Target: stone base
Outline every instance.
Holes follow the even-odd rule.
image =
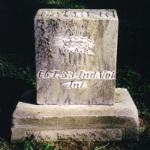
[[[113,106],[95,105],[64,105],[60,106],[56,105],[37,105],[21,102],[19,102],[13,114],[13,121],[12,134],[11,141],[14,143],[19,142],[26,137],[30,137],[32,134],[36,139],[38,141],[53,141],[61,139],[68,139],[70,138],[79,140],[96,141],[120,141],[124,140],[129,141],[137,141],[139,138],[139,125],[138,114],[137,109],[134,103],[127,90],[118,88],[115,93],[116,97],[116,102]]]

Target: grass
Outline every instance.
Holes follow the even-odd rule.
[[[136,67],[133,68],[126,66],[122,69],[117,69],[117,77],[116,86],[122,88],[127,88],[131,95],[138,109],[139,114],[140,116],[143,115],[146,117],[148,116],[150,112],[150,107],[149,109],[150,103],[148,99],[150,95],[150,86],[148,81],[149,80],[145,78],[137,71]],[[10,78],[14,78],[22,80],[29,84],[33,85],[34,87],[36,86],[35,75],[35,67],[29,63],[29,60],[25,59],[24,60],[20,58],[21,59],[15,58],[19,56],[14,56],[8,57],[0,56],[0,78],[6,78],[6,77]],[[14,60],[18,59],[18,61],[17,62]]]
[[[0,143],[0,149],[7,150],[96,150],[100,149],[105,150],[139,150],[143,149],[145,150],[149,150],[150,146],[149,141],[147,137],[142,137],[145,133],[146,136],[145,130],[144,132],[142,131],[141,138],[139,142],[109,142],[91,141],[92,142],[86,141],[80,141],[69,139],[71,140],[63,140],[55,141],[50,143],[46,142],[38,142],[31,138],[32,139],[27,138],[22,142],[18,144],[10,144],[2,139]]]
[[[4,150],[9,148],[13,150],[21,149],[28,150],[40,150],[38,149],[45,150],[51,149],[55,150],[62,149],[79,149],[95,149],[93,150],[103,149],[107,150],[108,149],[137,149],[142,148],[143,145],[146,144],[147,149],[150,148],[149,142],[149,138],[150,126],[149,128],[150,120],[150,107],[148,99],[149,97],[150,91],[150,87],[147,79],[142,76],[137,70],[135,66],[135,68],[130,68],[132,67],[125,66],[124,68],[120,69],[118,69],[117,74],[117,84],[116,82],[117,87],[126,88],[127,88],[131,95],[138,109],[139,114],[140,118],[140,125],[141,125],[139,130],[140,134],[140,138],[141,138],[139,143],[127,142],[129,143],[116,143],[110,142],[108,146],[107,144],[109,143],[103,143],[99,141],[95,142],[82,141],[82,142],[77,141],[73,140],[69,141],[64,140],[60,141],[55,141],[52,143],[47,143],[45,142],[39,143],[34,140],[34,138],[26,138],[22,143],[14,145],[0,139],[0,150],[2,149]],[[0,56],[0,79],[7,78],[12,78],[12,79],[16,78],[20,80],[24,81],[25,85],[31,84],[34,88],[36,84],[35,77],[35,67],[27,59],[23,59],[19,58],[17,62],[15,61],[18,57],[19,56],[8,57]],[[3,104],[3,102],[0,107],[0,115],[4,113],[5,108]],[[15,97],[9,97],[8,93],[5,98],[5,100],[10,99],[12,102]],[[116,94],[116,103],[120,95]],[[14,86],[16,85],[12,85],[14,89],[18,88]]]
[[[30,84],[31,84],[35,87],[36,86],[35,75],[34,67],[32,66],[31,68],[31,66],[28,62],[30,61],[28,60],[24,60],[20,58],[19,59],[17,55],[15,56],[8,57],[0,56],[0,78],[7,77],[9,77],[23,80]],[[17,62],[16,60],[17,58]]]
[[[4,150],[8,149],[13,150],[33,150],[60,149],[82,149],[86,150],[91,149],[119,150],[142,150],[140,149],[149,150],[150,148],[150,103],[148,98],[150,97],[150,84],[148,80],[138,71],[136,67],[125,66],[117,69],[117,82],[116,87],[127,88],[131,95],[138,109],[140,122],[140,130],[139,128],[140,136],[140,142],[121,142],[119,143],[115,142],[103,143],[99,141],[92,142],[84,141],[81,142],[73,140],[67,141],[55,141],[51,143],[42,142],[40,143],[34,140],[34,138],[27,138],[19,144],[10,144],[8,137],[7,130],[10,130],[11,125],[6,125],[10,123],[12,113],[15,106],[14,99],[19,100],[19,98],[24,91],[30,87],[36,87],[35,74],[35,70],[34,61],[30,62],[30,58],[26,57],[20,57],[20,55],[8,56],[10,55],[4,56],[0,56],[0,80],[1,78],[0,101],[0,150]],[[31,0],[32,1],[36,1],[36,3],[43,7],[54,8],[70,8],[74,9],[109,8],[117,8],[113,6],[118,6],[118,9],[127,8],[120,4],[124,2],[119,2],[115,3],[112,1],[108,1],[104,7],[105,0],[50,0]],[[134,25],[134,29],[138,27],[134,23],[130,23],[126,20],[123,20],[120,16],[120,22],[123,24],[119,27],[125,26],[129,26],[131,28],[125,28],[126,30],[129,29],[128,34],[131,29]],[[130,41],[128,49],[131,50],[137,49],[132,47],[131,43],[133,38],[128,38],[130,35],[127,34],[127,39]],[[22,31],[22,24],[18,21],[21,25],[17,28],[19,35],[24,33],[18,31]],[[27,8],[27,1],[21,2],[18,0],[18,3],[25,3]],[[21,49],[22,44],[19,48],[18,42],[15,48]],[[20,11],[24,8],[24,4],[23,7],[18,7],[18,10]],[[12,40],[14,37],[13,45],[16,40],[13,33]],[[118,102],[117,99],[120,95],[116,95],[116,102]],[[141,27],[142,21],[137,24]],[[118,13],[121,17],[123,11],[120,11],[120,14]],[[132,20],[132,14],[128,21]],[[126,0],[124,4],[129,3]],[[138,16],[135,10],[135,16]],[[22,14],[27,13],[22,11]],[[25,18],[25,15],[20,16]],[[21,41],[20,37],[17,39]],[[29,48],[26,46],[25,50]],[[16,25],[13,26],[13,30]],[[124,49],[123,50],[125,51],[128,48]],[[133,55],[131,55],[133,61]],[[131,4],[127,6],[132,6]],[[30,8],[26,10],[31,10]],[[16,13],[17,15],[21,13]],[[27,26],[29,22],[25,25]],[[21,40],[24,42],[26,40]],[[12,29],[9,27],[11,30],[12,33]],[[126,41],[125,39],[122,41]],[[20,93],[20,95],[16,94]],[[126,19],[126,17],[123,18]],[[139,34],[139,32],[136,33]],[[139,36],[134,37],[140,37]]]
[[[140,116],[144,115],[146,117],[148,116],[150,112],[150,107],[149,109],[150,104],[149,99],[148,101],[150,94],[150,87],[149,80],[143,76],[139,73],[136,67],[133,68],[126,66],[122,69],[118,69],[117,74],[117,87],[126,88],[127,88],[136,105],[138,109],[139,115]]]
[[[86,4],[82,2],[84,1],[74,0],[35,0],[38,2],[36,3],[46,4],[50,6],[54,6],[58,8],[65,8],[80,9],[85,9],[88,7],[84,5]]]

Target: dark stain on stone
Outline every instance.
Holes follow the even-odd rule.
[[[68,105],[70,105],[71,99],[70,100],[69,95],[66,100],[65,100],[63,105],[66,105],[68,102]]]
[[[109,22],[109,20],[106,20],[105,22],[105,26],[107,29]]]
[[[103,38],[104,32],[103,20],[99,20],[99,37],[102,38]]]

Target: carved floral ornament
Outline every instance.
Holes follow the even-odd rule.
[[[91,55],[95,55],[91,50],[92,47],[93,49],[94,45],[94,40],[91,38],[79,36],[80,37],[74,36],[64,36],[66,37],[61,36],[59,37],[55,37],[54,42],[55,40],[55,44],[54,45],[60,48],[64,54],[65,53],[69,52],[76,53],[83,53]]]

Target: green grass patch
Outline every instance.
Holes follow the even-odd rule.
[[[57,8],[66,8],[79,9],[83,9],[87,8],[83,2],[84,1],[74,0],[36,0],[37,3],[45,4],[53,6]]]
[[[136,67],[133,68],[126,66],[124,68],[120,69],[117,70],[117,87],[123,88],[127,88],[127,89],[131,95],[138,109],[139,115],[144,115],[145,117],[149,115],[150,111],[150,103],[149,99],[150,93],[150,86],[149,82],[147,78],[143,77],[137,69]]]
[[[30,64],[28,59],[23,59],[21,58],[17,55],[15,56],[8,57],[4,56],[0,56],[0,78],[7,77],[19,79],[23,80],[30,84],[34,85],[34,87],[36,86],[35,75],[35,70],[33,66],[35,66]]]
[[[131,95],[138,109],[139,115],[142,116],[140,115],[148,116],[150,112],[150,107],[149,109],[150,103],[149,99],[150,95],[150,86],[148,80],[140,74],[136,68],[137,67],[133,68],[126,66],[124,68],[120,69],[117,70],[117,75],[116,86],[122,88],[127,88],[127,89]],[[0,56],[0,78],[7,77],[13,78],[20,79],[28,83],[33,85],[35,88],[36,84],[36,82],[35,67],[33,63],[32,65],[28,59],[29,58],[23,59],[21,59],[21,58],[17,56],[13,56],[9,57]],[[117,103],[117,98],[116,101]]]

